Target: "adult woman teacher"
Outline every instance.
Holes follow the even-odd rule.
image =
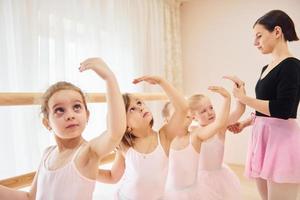
[[[245,173],[247,177],[255,179],[258,190],[263,200],[275,200],[279,199],[292,200],[296,200],[300,179],[300,128],[296,121],[298,107],[300,96],[300,61],[292,55],[288,47],[288,42],[299,40],[296,33],[293,21],[286,13],[280,10],[272,10],[261,17],[256,21],[253,27],[255,37],[254,44],[263,54],[272,54],[272,60],[269,64],[263,67],[258,81],[255,88],[256,98],[249,97],[241,90],[244,90],[244,84],[237,77],[229,76],[224,77],[234,81],[236,85],[232,93],[239,101],[256,110],[255,117],[246,120],[229,126],[229,130],[236,133],[241,131],[247,126],[253,124],[252,135],[248,151]]]

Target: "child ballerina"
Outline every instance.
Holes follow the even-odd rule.
[[[168,154],[171,141],[175,136],[184,132],[184,123],[188,110],[188,104],[182,95],[164,79],[156,76],[145,76],[133,81],[137,83],[144,81],[153,84],[158,84],[165,91],[174,107],[174,113],[169,122],[156,131],[152,129],[153,123],[153,118],[151,112],[142,100],[132,95],[126,94],[123,96],[125,103],[127,114],[127,129],[117,152],[115,160],[111,170],[99,170],[98,181],[109,183],[116,183],[123,177],[116,195],[116,199],[142,200],[154,200],[161,199],[163,196],[168,165]]]
[[[190,131],[188,129],[192,121],[190,113],[187,117],[185,123],[186,128],[184,134],[179,136],[175,137],[171,144],[169,155],[169,166],[164,198],[165,200],[180,200],[203,199],[207,199],[207,196],[199,195],[202,191],[211,191],[210,197],[214,197],[214,187],[208,187],[204,184],[200,187],[196,186],[199,157],[202,142],[203,142],[214,135],[221,130],[225,129],[227,124],[230,107],[230,95],[223,87],[212,86],[208,89],[219,94],[225,99],[220,117],[212,123],[204,127],[197,127]],[[169,102],[164,107],[162,114],[166,122],[168,122],[169,114],[172,113],[172,107]]]
[[[227,125],[236,122],[241,116],[244,112],[246,106],[238,101],[237,101],[236,105],[237,105],[236,109],[230,113],[229,118],[225,125],[221,129],[217,130],[215,135],[208,140],[202,143],[201,148],[201,154],[200,152],[197,180],[197,187],[199,187],[199,192],[197,196],[202,196],[207,200],[240,200],[241,198],[240,183],[238,178],[230,168],[226,166],[223,162],[224,151],[225,135]],[[214,123],[216,118],[214,109],[208,97],[200,95],[195,95],[189,98],[189,103],[193,117],[198,123],[198,127],[204,128],[209,126]],[[214,189],[206,191],[202,189],[203,185],[210,188]]]
[[[41,110],[43,115],[43,123],[47,129],[51,131],[55,137],[56,145],[48,147],[45,151],[29,192],[19,191],[0,186],[0,199],[24,200],[29,199],[46,200],[64,200],[68,199],[77,200],[91,200],[95,185],[99,163],[103,157],[114,149],[118,145],[121,140],[126,127],[126,115],[122,98],[115,76],[103,61],[99,58],[89,58],[80,64],[79,71],[92,70],[96,73],[106,82],[107,90],[108,121],[106,132],[89,141],[85,141],[82,136],[83,131],[89,118],[89,113],[83,92],[77,87],[70,83],[66,82],[59,82],[53,85],[44,93]]]

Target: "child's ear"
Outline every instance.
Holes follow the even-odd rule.
[[[42,122],[45,127],[50,131],[52,129],[49,124],[49,120],[45,118],[43,118]]]

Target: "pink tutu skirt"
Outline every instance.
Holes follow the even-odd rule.
[[[240,200],[241,198],[241,189],[240,182],[237,176],[236,175],[230,168],[223,164],[223,165],[220,169],[212,170],[199,170],[198,172],[198,176],[197,187],[196,185],[195,190],[193,193],[196,196],[203,197],[203,199],[208,200]]]
[[[166,191],[163,199],[166,200],[207,200],[211,199],[218,200],[217,196],[215,194],[214,190],[207,185],[203,184],[199,183],[200,184],[197,183],[192,186],[179,190]],[[208,197],[206,194],[210,194],[209,195],[210,198],[206,198]]]
[[[248,155],[246,163],[245,174],[248,178],[260,178],[279,183],[300,183],[300,128],[295,119],[291,119],[285,120],[276,118],[262,117],[257,116],[255,119],[252,132],[252,137],[249,143]]]

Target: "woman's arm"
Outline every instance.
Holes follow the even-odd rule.
[[[264,115],[270,116],[269,103],[269,101],[267,100],[258,100],[258,99],[247,96],[246,95],[242,93],[243,87],[239,88],[235,87],[233,91],[233,95],[242,103],[245,104],[250,107],[261,113],[266,114]]]
[[[227,128],[230,132],[232,132],[236,134],[236,133],[240,133],[243,129],[253,124],[253,118],[251,115],[250,117],[240,122],[237,122],[229,125]]]
[[[245,85],[244,81],[243,81],[236,76],[223,76],[224,80],[225,79],[231,80],[234,84],[233,89],[233,93],[234,97],[236,97],[241,104],[245,104],[250,107],[256,110],[257,111],[269,116],[270,116],[269,105],[269,101],[261,100],[255,99],[257,98],[252,98],[246,95],[245,89]],[[240,114],[235,114],[234,118],[237,118],[235,121],[238,120],[238,115]],[[229,124],[233,123],[234,121],[233,119],[230,119]]]

